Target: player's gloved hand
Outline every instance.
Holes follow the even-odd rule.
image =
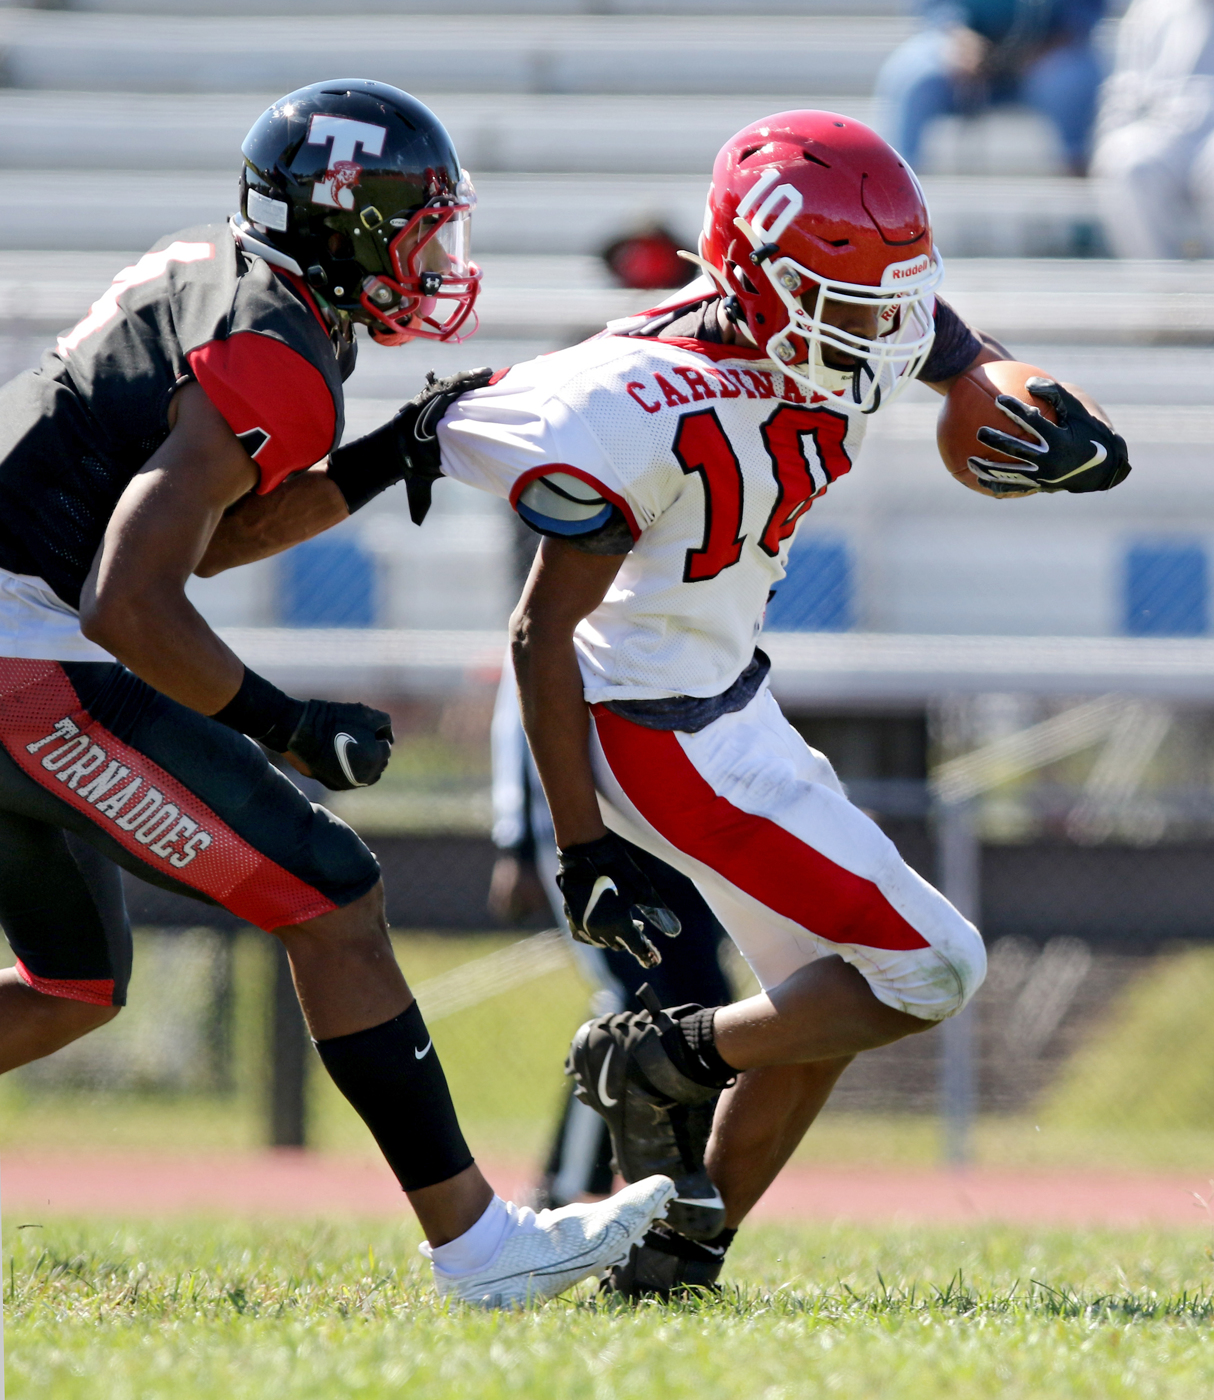
[[[373,784],[381,777],[388,763],[394,738],[389,714],[359,703],[336,702],[312,699],[306,702],[302,717],[291,736],[287,752],[306,762],[309,773],[331,790],[348,790]]]
[[[644,873],[636,864],[619,837],[609,832],[597,840],[564,848],[560,853],[560,868],[556,879],[564,897],[565,911],[574,939],[610,950],[630,952],[642,966],[651,967],[659,963],[662,956],[648,935],[651,930],[672,937],[681,933],[681,922],[663,902]]]
[[[988,426],[979,427],[976,438],[984,445],[1016,459],[1019,465],[975,457],[968,458],[969,466],[988,488],[997,495],[1065,491],[1075,493],[1110,490],[1128,477],[1131,469],[1125,439],[1089,412],[1075,395],[1050,378],[1035,377],[1025,381],[1029,392],[1052,406],[1059,422],[1051,423],[1039,409],[1010,395],[999,395],[995,401],[1003,412],[1037,439],[1030,442]]]
[[[440,379],[428,371],[426,388],[404,405],[389,423],[361,438],[335,449],[331,454],[327,474],[342,493],[351,514],[389,486],[405,480],[412,520],[420,526],[430,507],[433,482],[442,475],[437,426],[452,404],[462,395],[487,384],[494,371],[487,367],[463,371]]]

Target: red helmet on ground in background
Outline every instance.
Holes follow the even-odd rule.
[[[917,178],[896,152],[871,129],[848,117],[821,111],[788,111],[765,118],[742,130],[723,147],[715,161],[699,252],[758,347],[810,391],[839,398],[840,406],[870,413],[908,384],[928,356],[933,338],[934,291],[943,273],[934,249],[928,212]],[[830,303],[872,306],[877,303],[877,334],[871,337],[836,328],[822,318]],[[824,347],[831,358],[852,357],[854,368],[834,368],[822,357]]]

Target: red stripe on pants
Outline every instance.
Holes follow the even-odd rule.
[[[45,995],[97,1005],[109,1006],[113,1004],[114,979],[50,979],[36,976],[19,959],[16,963],[16,971],[23,981],[34,990]]]
[[[171,774],[109,732],[85,711],[67,675],[55,661],[0,658],[0,742],[19,767],[41,786],[89,818],[145,864],[214,899],[237,916],[267,931],[315,918],[336,908],[332,900],[257,850]],[[184,866],[174,866],[153,847],[97,810],[93,803],[49,771],[42,758],[54,761],[55,744],[41,745],[57,721],[65,718],[112,760],[130,769],[129,777],[143,779],[129,810],[153,788],[163,799],[149,813],[149,818],[170,803],[212,839]]]
[[[693,765],[673,732],[643,728],[599,706],[591,707],[598,735],[612,773],[643,817],[668,841],[777,913],[831,942],[898,951],[929,947],[928,943],[888,902],[873,882],[846,870],[769,819],[747,813],[715,793]]]

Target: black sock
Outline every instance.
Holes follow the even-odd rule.
[[[694,1082],[709,1087],[723,1089],[735,1081],[739,1071],[724,1060],[716,1048],[714,1018],[719,1007],[705,1007],[695,1004],[663,1009],[651,985],[646,982],[636,994],[661,1031],[661,1044],[679,1071]]]
[[[472,1165],[473,1159],[463,1138],[444,1074],[416,1002],[393,1020],[353,1034],[315,1043],[330,1077],[367,1125],[405,1192],[414,1191],[449,1179]]]
[[[673,1026],[661,1036],[661,1043],[679,1070],[695,1083],[715,1088],[724,1088],[733,1083],[739,1071],[723,1060],[716,1047],[713,1019],[718,1008],[682,1007],[666,1011],[673,1020]]]

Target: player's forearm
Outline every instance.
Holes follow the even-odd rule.
[[[151,590],[144,597],[131,594],[107,599],[104,606],[82,607],[82,625],[86,635],[103,647],[153,688],[190,708],[208,715],[218,712],[233,698],[241,684],[245,665],[213,631],[184,595],[155,596]]]
[[[226,570],[272,556],[321,533],[347,517],[348,511],[344,497],[327,475],[322,466],[292,477],[275,490],[264,496],[250,494],[237,503],[219,522],[195,571],[198,576],[211,577]]]
[[[562,848],[599,839],[606,831],[599,810],[589,755],[589,714],[571,632],[542,624],[521,608],[512,621],[512,651],[518,684],[524,726],[551,811],[558,846]]]

